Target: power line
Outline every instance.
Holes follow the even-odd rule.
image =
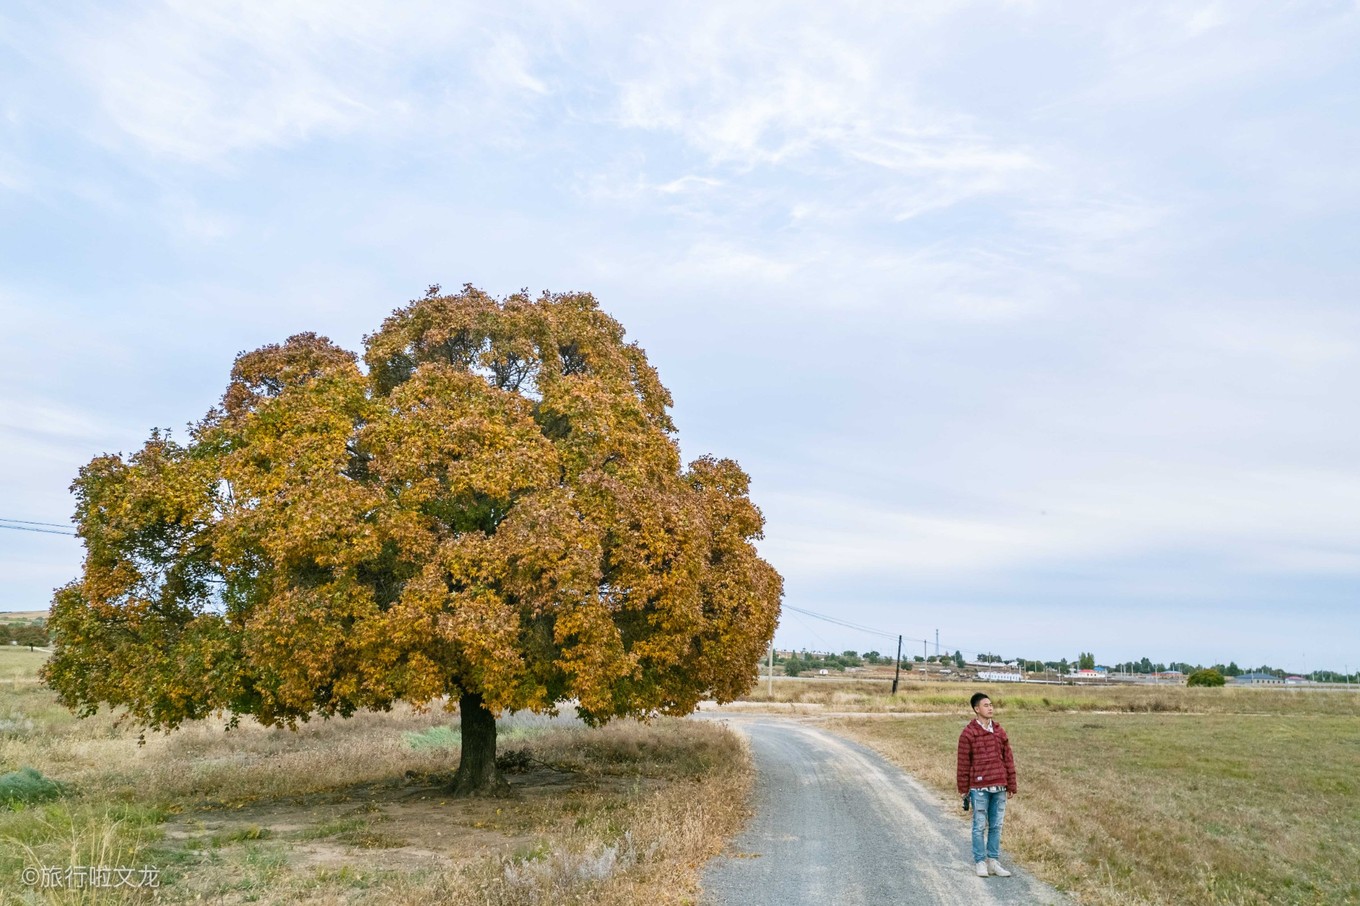
[[[37,528],[17,525],[11,525],[0,523],[0,528],[22,531],[60,535],[70,537],[77,537],[76,533],[72,531],[63,531],[52,529]]]
[[[893,639],[897,639],[897,634],[865,626],[822,614],[785,604],[781,608],[831,623],[845,628]]]
[[[867,626],[786,604],[782,604],[781,609],[804,615],[839,626],[870,634],[892,639],[897,639],[899,634]],[[927,645],[930,639],[914,638],[903,635],[901,637],[904,642],[920,642]],[[937,636],[936,644],[941,647],[949,647],[939,640]],[[981,651],[970,649],[976,655]],[[955,649],[962,653],[962,648]]]
[[[69,523],[63,524],[17,519],[6,517],[0,517],[0,528],[41,533],[56,534],[75,537],[78,533],[73,530]]]
[[[70,530],[70,523],[52,523],[36,521],[16,519],[5,517],[0,517],[0,522],[15,523],[26,525],[41,526],[45,526],[55,528],[60,528]]]
[[[830,646],[828,642],[822,637],[807,623],[796,615],[794,615],[794,619],[798,622],[819,642],[829,648]]]

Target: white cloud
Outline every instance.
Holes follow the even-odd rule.
[[[655,191],[669,195],[711,190],[721,187],[725,184],[720,180],[707,177],[692,175],[686,175],[655,187]]]
[[[1079,95],[1087,101],[1105,106],[1165,101],[1181,104],[1210,92],[1239,92],[1316,68],[1332,57],[1335,50],[1351,45],[1360,20],[1357,12],[1336,7],[1305,10],[1267,2],[1226,4],[1215,2],[1190,5],[1173,1],[1160,3],[1127,5],[1105,21],[1104,41],[1110,63],[1104,77]]]
[[[163,200],[163,217],[171,234],[180,237],[188,237],[198,242],[213,243],[232,236],[237,231],[237,224],[234,219],[222,213],[209,210],[191,196],[181,193],[177,193]]]
[[[865,22],[819,22],[816,12],[786,18],[769,9],[738,7],[683,21],[670,20],[638,41],[634,69],[622,80],[618,123],[626,128],[671,133],[709,158],[713,166],[744,170],[761,166],[818,167],[820,155],[831,154],[840,167],[855,162],[917,178],[954,174],[973,193],[1005,189],[1010,175],[1038,165],[1029,150],[1000,146],[958,111],[938,110],[918,100],[916,78],[898,62],[912,53],[901,44],[918,42],[906,15],[889,34],[869,32]]]
[[[55,441],[83,441],[100,440],[125,434],[124,427],[101,415],[55,401],[29,398],[8,400],[3,414],[0,418],[0,430],[45,438]]]
[[[414,108],[408,79],[415,64],[437,49],[458,47],[466,32],[465,13],[444,3],[389,7],[359,2],[308,2],[263,6],[226,0],[187,3],[168,0],[131,15],[102,12],[69,32],[63,48],[71,64],[83,74],[116,132],[153,154],[202,163],[220,161],[239,151],[286,147],[316,136],[340,136],[364,127],[400,123]],[[515,41],[495,42],[489,62],[515,62]],[[522,84],[533,84],[521,59],[510,72]],[[461,86],[444,86],[450,96],[461,96]]]
[[[961,516],[958,501],[949,509],[934,511],[890,498],[869,500],[824,493],[774,492],[761,499],[769,521],[762,552],[795,582],[843,578],[849,583],[868,575],[893,575],[905,582],[946,580],[964,587],[974,582],[1059,566],[1074,573],[1110,562],[1162,557],[1206,557],[1219,561],[1228,574],[1244,581],[1257,574],[1333,574],[1360,577],[1360,527],[1350,515],[1360,509],[1360,479],[1348,472],[1255,469],[1202,471],[1176,466],[1131,466],[1127,473],[1108,472],[1078,478],[1050,477],[1005,507],[1007,489],[981,481],[969,490],[991,499],[986,511]]]
[[[197,161],[217,159],[238,150],[266,146],[283,146],[318,131],[345,131],[369,112],[359,92],[323,77],[318,66],[331,40],[343,41],[336,29],[364,19],[321,18],[305,7],[243,8],[234,4],[165,4],[130,18],[107,16],[71,41],[68,52],[98,93],[106,114],[119,130],[153,153]]]
[[[477,71],[488,86],[504,85],[539,95],[547,94],[549,90],[547,84],[532,74],[530,55],[523,42],[516,35],[506,33],[494,38],[476,65]]]
[[[1166,231],[1185,216],[1169,204],[1161,204],[1117,191],[1074,192],[1073,187],[1048,184],[1052,194],[1037,192],[1029,197],[1030,204],[1016,214],[1021,233],[1029,238],[1031,251],[1025,258],[1062,271],[1125,277],[1146,274],[1149,263],[1164,255],[1170,243]]]
[[[0,154],[0,190],[12,192],[20,192],[29,190],[30,182],[23,174],[22,165],[14,159],[4,154]]]
[[[1186,342],[1221,359],[1238,359],[1274,373],[1283,368],[1293,379],[1360,363],[1359,315],[1353,314],[1331,315],[1303,305],[1279,302],[1269,305],[1208,307],[1167,313],[1168,329],[1182,336]]]

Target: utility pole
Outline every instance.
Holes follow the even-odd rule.
[[[938,660],[940,653],[939,632],[938,627],[935,632],[935,654]]]
[[[901,662],[902,636],[899,635],[897,650],[896,666],[894,678],[892,686],[892,694],[895,696],[898,690]]]

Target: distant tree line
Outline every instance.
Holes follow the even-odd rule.
[[[1199,672],[1213,672],[1224,679],[1240,676],[1246,673],[1265,673],[1281,678],[1292,675],[1290,671],[1266,665],[1243,668],[1232,662],[1207,666],[1185,662],[1154,662],[1145,657],[1137,661],[1129,661],[1102,668],[1108,672],[1147,675],[1177,671],[1188,677]],[[824,669],[842,671],[849,667],[868,665],[893,665],[894,657],[875,651],[860,653],[850,650],[837,654],[804,651],[776,657],[775,663],[783,666],[786,674],[792,676]],[[1053,672],[1064,676],[1074,669],[1097,669],[1094,652],[1081,652],[1076,660],[1063,659],[1047,661],[1003,657],[990,651],[977,654],[973,662],[984,664],[1014,663],[1027,673]],[[961,670],[967,663],[960,650],[952,654],[903,656],[903,664],[928,664],[951,665]],[[1350,675],[1332,670],[1319,670],[1307,675],[1318,682],[1360,683],[1360,672]]]
[[[47,646],[49,638],[48,633],[44,620],[36,620],[29,622],[0,622],[0,645],[8,645],[12,642],[19,645],[38,646]]]
[[[802,652],[776,658],[776,663],[783,665],[786,676],[797,676],[804,672],[825,669],[843,670],[848,667],[860,667],[866,663],[866,659],[853,651],[846,651],[840,654],[826,654],[803,651]],[[881,663],[881,656],[873,652],[878,659],[870,663]]]
[[[866,665],[894,665],[894,658],[890,655],[884,655],[876,651],[871,651],[861,654],[850,649],[838,654],[803,651],[775,656],[775,663],[782,666],[786,676],[797,676],[804,672],[826,669],[839,671]],[[903,656],[902,662],[909,665],[913,663],[948,664],[961,669],[966,663],[961,652],[956,650],[953,655],[945,654],[934,656]]]
[[[1236,677],[1248,673],[1268,674],[1280,678],[1295,674],[1293,671],[1267,665],[1243,668],[1231,661],[1227,664],[1218,663],[1207,666],[1185,662],[1171,662],[1166,664],[1151,661],[1145,657],[1138,662],[1130,661],[1114,665],[1111,669],[1115,672],[1135,674],[1149,674],[1176,671],[1189,675],[1201,670],[1212,670],[1227,678]],[[1347,674],[1335,671],[1324,670],[1307,674],[1321,682],[1348,682]],[[1352,682],[1356,682],[1356,675],[1352,674],[1348,679]]]

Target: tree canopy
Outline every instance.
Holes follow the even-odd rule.
[[[363,359],[310,332],[238,356],[222,399],[180,444],[159,430],[133,455],[99,455],[75,479],[76,521],[87,551],[81,577],[56,592],[50,618],[56,647],[43,675],[65,704],[83,714],[114,704],[148,727],[166,729],[219,712],[277,725],[407,702],[422,706],[446,696],[461,706],[465,733],[460,783],[471,789],[494,779],[484,743],[485,723],[503,709],[547,711],[568,699],[590,724],[616,717],[689,713],[705,694],[727,701],[744,691],[775,626],[783,581],[755,550],[764,519],[748,497],[749,478],[733,460],[702,457],[682,468],[667,391],[643,352],[588,294],[514,295],[499,301],[470,286],[455,294],[430,293],[393,313],[366,341]],[[483,739],[471,753],[467,734]]]
[[[1224,686],[1226,681],[1224,676],[1218,671],[1211,668],[1196,670],[1188,676],[1187,686],[1219,687]]]

